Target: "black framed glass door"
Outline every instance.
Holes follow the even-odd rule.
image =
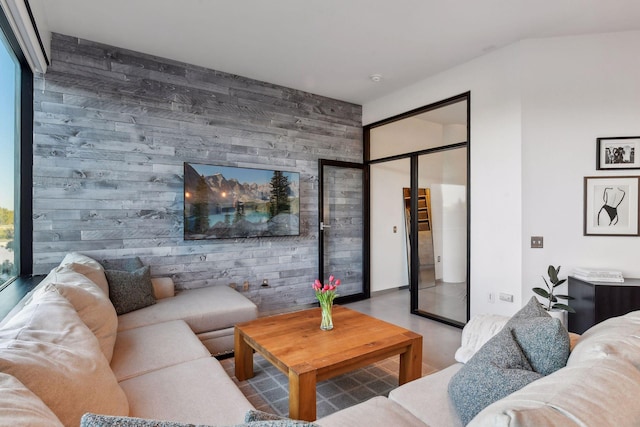
[[[367,298],[369,294],[365,272],[365,264],[366,260],[364,248],[365,223],[364,218],[365,195],[364,186],[364,168],[362,164],[321,159],[319,163],[319,277],[325,282],[330,274],[341,280],[337,302],[345,302]]]

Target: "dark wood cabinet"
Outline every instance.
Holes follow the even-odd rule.
[[[593,282],[569,276],[568,281],[568,287],[569,295],[576,298],[568,302],[577,312],[568,314],[568,328],[570,332],[581,334],[594,325],[609,318],[623,315],[635,310],[640,310],[640,279],[625,279],[625,283]]]

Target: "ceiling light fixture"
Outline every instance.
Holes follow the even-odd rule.
[[[380,82],[382,80],[382,76],[383,75],[375,73],[377,74],[372,74],[369,76],[370,80],[376,83]]]

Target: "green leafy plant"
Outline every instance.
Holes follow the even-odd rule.
[[[559,299],[564,300],[570,300],[575,299],[568,295],[554,295],[555,288],[566,282],[566,279],[559,280],[558,276],[561,266],[557,266],[557,270],[553,265],[549,265],[548,270],[549,281],[543,277],[542,277],[546,286],[546,290],[540,287],[534,287],[532,290],[538,295],[546,299],[548,301],[544,304],[542,304],[547,311],[554,309],[575,313],[575,310],[567,304],[565,304],[558,302]]]

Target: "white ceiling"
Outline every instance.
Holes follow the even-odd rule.
[[[49,31],[70,35],[202,66],[360,104],[373,100],[490,51],[523,39],[640,29],[640,0],[141,0],[30,0],[38,26],[45,38]],[[383,75],[382,81],[374,84],[368,76],[375,73]]]

